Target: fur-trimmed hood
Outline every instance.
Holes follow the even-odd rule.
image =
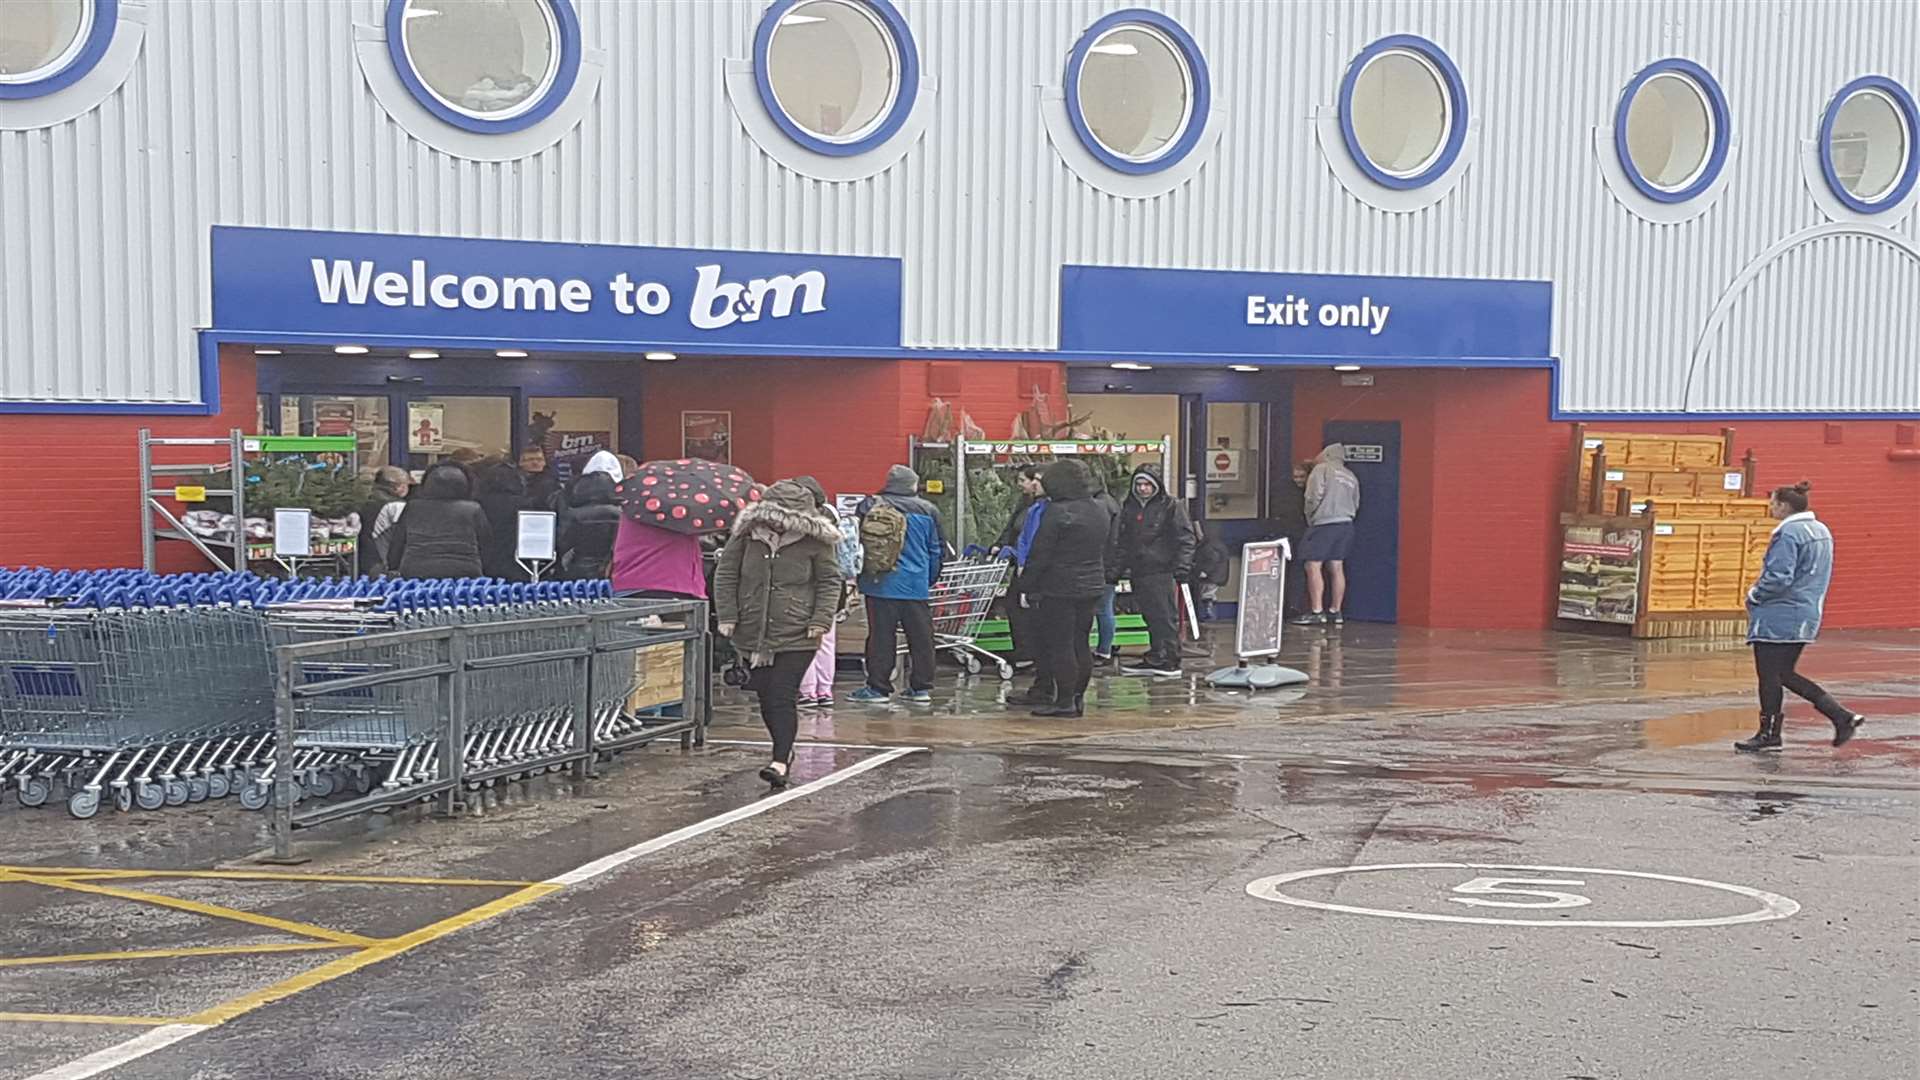
[[[833,546],[840,542],[839,530],[816,511],[813,496],[804,488],[792,481],[784,480],[769,486],[763,499],[748,506],[737,515],[732,530],[733,535],[746,534],[759,527],[766,527],[782,533],[796,533]]]

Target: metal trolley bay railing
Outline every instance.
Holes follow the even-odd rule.
[[[592,759],[675,735],[684,747],[703,741],[708,716],[706,610],[701,602],[613,600],[602,581],[511,586],[503,583],[370,581],[277,582],[238,574],[159,576],[123,571],[82,574],[0,570],[0,794],[11,789],[22,806],[38,806],[63,793],[74,817],[92,817],[103,804],[147,811],[233,795],[249,810],[274,805],[280,832],[370,809],[573,767],[584,772]],[[682,652],[679,702],[632,710],[641,650],[676,646]]]

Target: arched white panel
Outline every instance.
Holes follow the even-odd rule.
[[[1829,224],[1802,231],[1778,243],[1751,263],[1726,289],[1707,322],[1689,365],[1685,405],[1691,411],[1920,411],[1920,263],[1920,244],[1900,233],[1863,225]]]

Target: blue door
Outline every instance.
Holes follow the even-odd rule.
[[[1347,464],[1360,482],[1360,509],[1355,520],[1355,538],[1352,551],[1345,563],[1347,586],[1344,614],[1355,621],[1396,622],[1401,430],[1398,421],[1327,421],[1323,428],[1324,443],[1345,443]]]

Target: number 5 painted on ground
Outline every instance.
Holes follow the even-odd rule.
[[[1562,886],[1584,886],[1584,881],[1567,879],[1513,878],[1480,877],[1454,887],[1452,892],[1478,895],[1449,897],[1452,902],[1481,907],[1544,909],[1581,907],[1591,903],[1590,899],[1576,894],[1541,889],[1513,888],[1507,887],[1515,885]],[[1544,902],[1484,899],[1479,899],[1479,895],[1500,895],[1542,897]]]

